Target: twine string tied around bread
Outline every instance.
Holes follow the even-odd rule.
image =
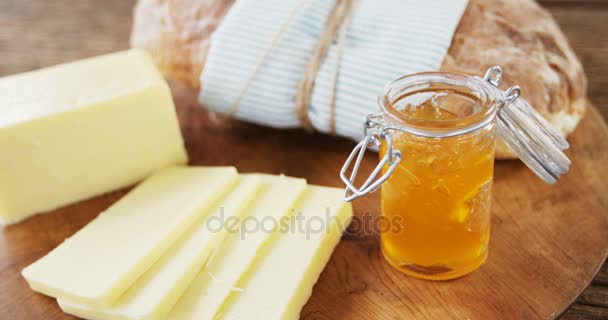
[[[329,105],[330,117],[329,129],[332,134],[336,133],[335,106],[335,101],[340,62],[346,38],[346,32],[353,14],[356,0],[336,0],[334,5],[326,20],[324,28],[320,35],[316,46],[310,58],[302,79],[298,86],[295,98],[295,109],[300,125],[307,130],[312,130],[313,126],[308,115],[308,109],[310,105],[311,97],[314,86],[315,80],[321,66],[325,60],[329,49],[338,33],[336,57],[334,63],[331,82]],[[230,107],[227,113],[228,116],[233,116],[239,108],[242,98],[252,83],[260,69],[285,32],[287,31],[290,24],[294,21],[297,14],[310,1],[306,0],[301,0],[290,13],[288,18],[274,35],[268,47],[263,53],[257,61],[250,76],[246,81],[234,102]]]

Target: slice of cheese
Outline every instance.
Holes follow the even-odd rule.
[[[343,189],[310,186],[296,210],[302,217],[300,226],[279,234],[258,258],[238,285],[243,291],[234,291],[216,315],[217,319],[299,319],[301,310],[311,295],[313,287],[329,259],[343,232],[348,225],[352,216],[352,207],[343,201]]]
[[[177,300],[200,270],[211,253],[227,234],[227,230],[219,227],[217,223],[226,219],[240,218],[256,195],[261,185],[261,179],[257,176],[243,176],[233,191],[216,204],[212,210],[196,223],[143,275],[120,298],[112,307],[102,308],[73,302],[69,300],[57,299],[61,309],[68,313],[83,318],[95,320],[102,319],[164,319]]]
[[[41,259],[24,269],[22,273],[33,290],[58,298],[64,298],[76,302],[95,305],[110,306],[167,250],[190,225],[204,214],[219,199],[233,188],[238,178],[236,170],[230,167],[190,167],[174,167],[165,169],[149,178],[79,231]]]
[[[256,256],[271,236],[282,228],[281,221],[293,211],[293,206],[306,188],[305,181],[301,179],[265,176],[269,183],[266,189],[253,205],[251,212],[241,223],[241,229],[228,236],[224,244],[215,252],[210,260],[178,302],[169,315],[167,319],[195,319],[199,320],[212,319],[225,300],[235,288],[237,282],[254,261]],[[256,319],[258,318],[246,317],[241,319]]]
[[[167,165],[186,164],[187,158],[170,91],[167,85],[147,54],[139,50],[129,50],[21,74],[0,78],[0,224],[14,223],[35,213],[46,211],[135,183]]]

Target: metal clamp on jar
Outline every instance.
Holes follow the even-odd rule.
[[[382,252],[389,263],[404,273],[420,278],[438,280],[460,277],[478,268],[486,260],[490,229],[490,209],[496,133],[530,169],[546,182],[553,183],[568,170],[570,162],[563,152],[568,146],[567,141],[558,133],[524,100],[520,98],[520,87],[514,86],[503,92],[498,87],[503,71],[496,66],[489,69],[484,78],[448,73],[432,72],[415,74],[399,78],[388,84],[379,100],[381,112],[367,116],[364,125],[364,137],[348,157],[340,173],[342,179],[346,185],[345,200],[350,201],[374,191],[382,185],[381,210],[386,221],[403,224],[403,228],[387,228],[381,235]],[[369,147],[379,147],[380,162],[360,186],[356,187],[355,182],[363,156]]]

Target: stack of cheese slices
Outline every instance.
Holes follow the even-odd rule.
[[[143,181],[127,195],[41,259],[24,269],[23,275],[34,290],[56,298],[61,308],[68,313],[90,319],[296,319],[352,215],[352,208],[344,202],[341,189],[307,185],[304,179],[258,174],[239,174],[233,167],[186,167],[187,157],[169,87],[144,51],[128,50],[7,77],[0,79],[0,154],[11,156],[0,157],[0,224],[15,223],[33,215]]]
[[[23,270],[23,275],[34,290],[56,298],[64,312],[88,319],[295,319],[310,296],[314,285],[352,216],[352,209],[343,199],[343,192],[339,189],[309,185],[302,179],[261,174],[239,174],[233,167],[187,167],[175,166],[161,170],[145,180],[124,197],[45,256]]]

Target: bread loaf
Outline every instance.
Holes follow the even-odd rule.
[[[563,134],[567,136],[573,131],[584,114],[586,99],[586,80],[581,64],[570,47],[565,37],[549,13],[532,0],[469,0],[468,6],[456,31],[440,70],[481,76],[491,65],[501,65],[506,72],[502,82],[505,87],[516,84],[521,86],[524,97]],[[209,37],[219,24],[232,5],[233,0],[139,0],[135,6],[131,45],[149,50],[166,77],[181,80],[197,90],[199,86],[199,80],[209,46]],[[513,158],[514,154],[500,142],[495,155],[500,159]]]
[[[133,24],[130,42],[132,47],[144,48],[150,52],[157,65],[167,78],[180,80],[194,88],[199,89],[199,77],[202,70],[209,46],[209,38],[233,4],[234,0],[139,0],[135,6],[133,16]]]

